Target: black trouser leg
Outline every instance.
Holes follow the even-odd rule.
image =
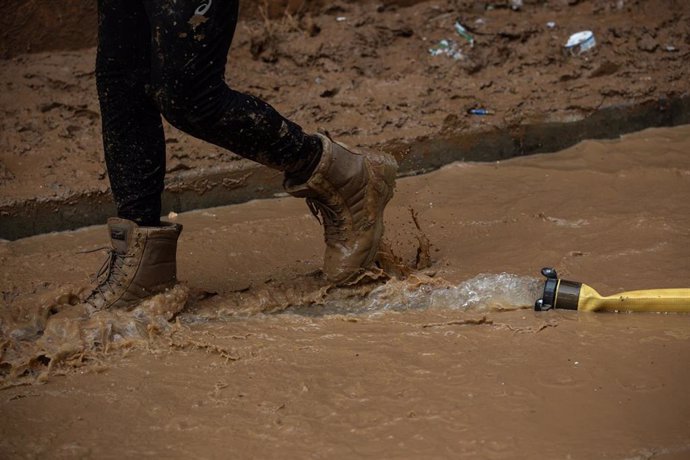
[[[161,195],[164,185],[165,163],[165,150],[164,135],[159,110],[145,91],[150,81],[151,57],[150,26],[141,0],[99,0],[99,41],[96,68],[97,85],[102,119],[102,128],[105,158],[112,190],[119,216],[147,226],[158,225],[161,211]]]
[[[238,0],[99,0],[100,19],[99,30],[98,77],[107,165],[120,216],[141,222],[150,221],[153,213],[160,214],[160,196],[165,168],[164,143],[157,108],[171,124],[190,134],[273,168],[290,173],[301,173],[314,167],[321,153],[321,142],[317,137],[306,135],[299,126],[283,117],[269,105],[259,99],[230,89],[223,80],[227,56],[237,22]]]
[[[171,124],[192,135],[230,150],[240,155],[279,170],[291,172],[299,171],[319,151],[321,144],[318,138],[306,135],[299,126],[283,117],[272,107],[260,99],[230,89],[225,82],[224,75],[228,52],[234,34],[238,12],[239,0],[203,0],[176,2],[172,8],[169,0],[143,0],[152,28],[152,86],[155,98],[163,115]]]

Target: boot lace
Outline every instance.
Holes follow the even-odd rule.
[[[85,302],[95,307],[99,307],[95,302],[100,298],[105,299],[107,294],[116,292],[116,288],[123,287],[122,280],[125,276],[123,268],[126,264],[126,255],[117,252],[111,248],[104,247],[82,252],[83,253],[89,253],[107,249],[108,255],[101,267],[93,278],[93,282],[97,284],[85,300]]]
[[[343,228],[345,221],[342,217],[342,213],[337,208],[331,207],[324,203],[315,199],[307,198],[306,201],[311,212],[324,227],[324,234],[327,242],[336,241],[346,242],[346,236],[343,230]]]

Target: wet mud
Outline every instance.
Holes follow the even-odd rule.
[[[380,253],[381,264],[358,286],[334,289],[318,274],[323,250],[319,225],[301,200],[285,198],[170,216],[185,226],[178,249],[181,285],[129,312],[89,312],[77,301],[87,279],[99,268],[103,254],[87,251],[102,246],[107,236],[103,226],[0,243],[2,299],[0,363],[1,383],[0,457],[122,457],[127,456],[278,458],[329,457],[406,458],[686,458],[690,453],[690,370],[684,358],[690,350],[690,316],[681,314],[587,314],[563,311],[537,313],[530,309],[541,288],[537,273],[542,266],[555,266],[563,277],[584,282],[604,293],[650,288],[688,287],[690,252],[690,126],[643,131],[614,141],[587,141],[562,152],[489,163],[455,163],[427,175],[401,179],[386,215],[386,244]]]
[[[663,112],[669,101],[687,94],[688,56],[690,52],[690,3],[670,0],[638,1],[593,0],[574,2],[525,1],[520,12],[507,8],[508,2],[441,1],[435,2],[309,2],[313,7],[298,13],[263,19],[247,18],[238,28],[225,73],[230,87],[262,98],[310,132],[322,129],[346,143],[385,147],[403,161],[411,145],[424,145],[425,139],[444,140],[472,132],[519,131],[524,124],[580,120],[602,108],[652,102]],[[22,54],[0,62],[0,207],[43,199],[59,200],[66,205],[87,194],[106,196],[109,185],[102,157],[101,123],[96,94],[94,69],[95,49]],[[187,172],[246,165],[238,156],[193,139],[166,125],[168,188]],[[598,45],[584,55],[565,55],[563,48],[572,32],[594,30]],[[431,55],[428,51],[445,38],[459,42],[463,59]],[[469,28],[475,39],[474,47],[462,41],[453,27],[457,19]],[[477,108],[489,110],[492,114],[480,117],[467,112]],[[39,2],[31,1],[25,11],[38,8]],[[71,26],[81,38],[82,27]],[[15,206],[6,212],[21,213]]]

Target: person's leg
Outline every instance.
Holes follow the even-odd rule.
[[[163,130],[159,110],[145,90],[150,81],[151,49],[150,26],[141,0],[99,0],[98,48],[96,66],[97,85],[101,112],[104,149],[109,178],[119,217],[133,221],[140,225],[155,226],[159,224],[165,169],[165,147]]]
[[[173,286],[176,281],[176,248],[181,225],[160,222],[161,198],[165,169],[165,146],[160,114],[146,91],[150,76],[150,27],[141,0],[99,0],[99,40],[96,68],[97,83],[101,112],[105,157],[113,195],[117,205],[118,217],[107,221],[112,247],[108,258],[99,272],[97,283],[85,299],[85,303],[96,309],[133,307],[142,300]]]
[[[151,26],[152,48],[152,87],[155,99],[162,113],[173,125],[193,135],[285,173],[285,187],[292,195],[307,198],[313,212],[322,214],[326,246],[324,271],[329,279],[337,283],[347,282],[354,279],[373,262],[383,231],[383,211],[393,192],[397,163],[388,155],[350,149],[324,136],[308,135],[297,125],[283,117],[269,105],[257,98],[230,89],[223,80],[228,51],[237,21],[238,0],[203,0],[180,2],[165,0],[143,0]]]
[[[201,0],[172,3],[167,0],[143,0],[151,26],[152,48],[152,92],[161,112],[170,123],[189,134],[227,149],[237,154],[281,171],[299,173],[314,168],[320,157],[321,143],[318,137],[307,135],[298,125],[283,117],[272,107],[261,99],[230,89],[224,79],[228,51],[232,41],[238,17],[238,0]]]

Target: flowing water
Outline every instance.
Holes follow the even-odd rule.
[[[427,175],[401,180],[386,217],[386,248],[381,267],[355,287],[333,288],[318,275],[321,253],[319,227],[300,200],[276,199],[182,214],[175,218],[185,226],[178,253],[182,285],[129,311],[91,312],[78,302],[89,277],[100,265],[102,253],[78,254],[102,245],[106,234],[102,226],[0,243],[2,306],[0,313],[1,458],[47,457],[298,458],[310,457],[433,458],[686,458],[690,453],[690,365],[690,316],[679,314],[586,314],[562,311],[538,313],[531,309],[543,286],[540,268],[554,265],[563,277],[587,283],[605,294],[631,289],[686,287],[690,274],[690,126],[639,132],[616,141],[589,141],[562,152],[488,164],[454,164]]]
[[[543,289],[543,280],[503,273],[501,274],[482,274],[456,285],[450,283],[442,279],[436,279],[423,276],[416,276],[403,280],[393,279],[375,288],[364,297],[355,297],[327,299],[320,304],[291,307],[291,311],[309,315],[322,314],[382,314],[389,311],[397,311],[433,309],[478,312],[509,310],[532,307]]]

